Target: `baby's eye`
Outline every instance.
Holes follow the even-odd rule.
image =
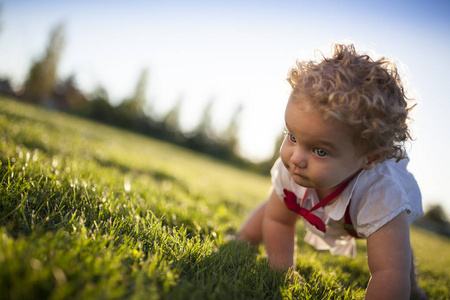
[[[290,142],[296,143],[296,139],[291,133],[287,133],[288,138]]]
[[[328,155],[328,153],[324,150],[320,148],[316,148],[315,150],[314,148],[314,153],[320,157],[323,157]]]

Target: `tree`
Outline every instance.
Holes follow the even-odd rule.
[[[107,123],[114,123],[114,109],[111,105],[109,101],[109,96],[105,88],[99,85],[95,90],[91,97],[88,109],[86,113],[88,116],[96,120]]]
[[[58,66],[64,46],[65,42],[64,29],[64,25],[61,23],[52,28],[46,51],[41,58],[32,63],[25,85],[24,97],[30,101],[36,103],[43,104],[50,99],[57,81],[57,76]]]
[[[441,224],[445,224],[449,223],[446,213],[442,206],[438,204],[431,206],[423,216],[424,219],[427,219],[435,222]]]
[[[161,138],[176,143],[180,145],[185,143],[187,139],[182,132],[180,122],[180,114],[183,100],[184,99],[180,96],[173,107],[172,107],[164,117],[161,124]]]
[[[243,106],[241,103],[236,109],[227,128],[224,132],[222,138],[222,140],[226,147],[229,148],[231,154],[234,154],[239,141],[239,136],[238,138],[239,130],[239,124],[241,116],[243,110]]]
[[[144,106],[146,101],[147,87],[148,77],[148,70],[144,69],[141,73],[137,83],[135,89],[133,96],[125,100],[118,106],[116,110],[117,114],[117,121],[118,125],[127,128],[135,130],[142,132],[147,130],[149,126],[153,126],[146,123],[151,123],[149,119],[145,114],[144,110]]]
[[[119,109],[126,115],[133,118],[139,117],[137,118],[141,118],[144,114],[144,105],[146,101],[147,88],[148,76],[148,70],[144,69],[141,73],[138,82],[137,82],[133,96],[131,98],[125,99],[119,107]]]
[[[164,127],[165,127],[167,131],[174,132],[181,131],[179,122],[180,120],[180,115],[182,103],[183,100],[181,96],[177,101],[176,103],[168,112],[165,116],[163,120]]]
[[[53,88],[52,102],[51,104],[55,107],[59,109],[65,110],[69,110],[75,112],[81,112],[86,109],[89,103],[85,95],[78,89],[76,84],[75,75],[70,75],[69,77],[55,85],[54,90]]]
[[[207,104],[204,109],[201,120],[200,121],[195,131],[194,135],[204,142],[208,140],[216,138],[215,137],[215,136],[212,124],[212,111],[214,104],[214,98],[212,98]]]

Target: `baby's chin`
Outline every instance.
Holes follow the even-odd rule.
[[[333,183],[324,185],[325,184],[322,184],[316,183],[312,181],[307,177],[301,176],[299,175],[291,174],[291,176],[295,183],[305,188],[315,189],[322,190],[327,190],[335,188],[340,185],[340,183],[334,184]]]
[[[309,178],[302,176],[294,174],[291,174],[291,176],[295,183],[303,187],[308,188],[316,188],[309,179]]]

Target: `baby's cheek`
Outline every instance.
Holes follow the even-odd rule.
[[[289,156],[286,150],[283,150],[283,146],[280,151],[280,157],[282,161],[284,166],[287,167],[288,167],[289,163]]]
[[[322,188],[330,188],[334,187],[340,183],[340,177],[337,176],[335,172],[327,170],[322,171],[324,172],[319,172],[315,174],[315,181],[316,179],[318,185]]]

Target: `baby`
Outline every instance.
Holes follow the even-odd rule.
[[[288,81],[293,88],[285,112],[286,136],[280,151],[280,157],[275,163],[271,171],[273,187],[270,197],[252,213],[239,232],[238,239],[255,244],[264,243],[270,265],[277,269],[294,269],[294,254],[295,226],[298,219],[302,219],[307,230],[305,241],[320,250],[328,249],[334,255],[354,256],[356,249],[355,237],[366,239],[368,260],[371,277],[366,293],[366,299],[407,299],[411,298],[427,299],[426,295],[417,285],[409,234],[409,225],[423,214],[420,191],[414,177],[406,169],[409,160],[402,145],[410,138],[407,122],[410,108],[395,65],[384,58],[375,61],[366,55],[359,55],[352,45],[334,45],[332,57],[320,61],[298,62],[288,75]]]

